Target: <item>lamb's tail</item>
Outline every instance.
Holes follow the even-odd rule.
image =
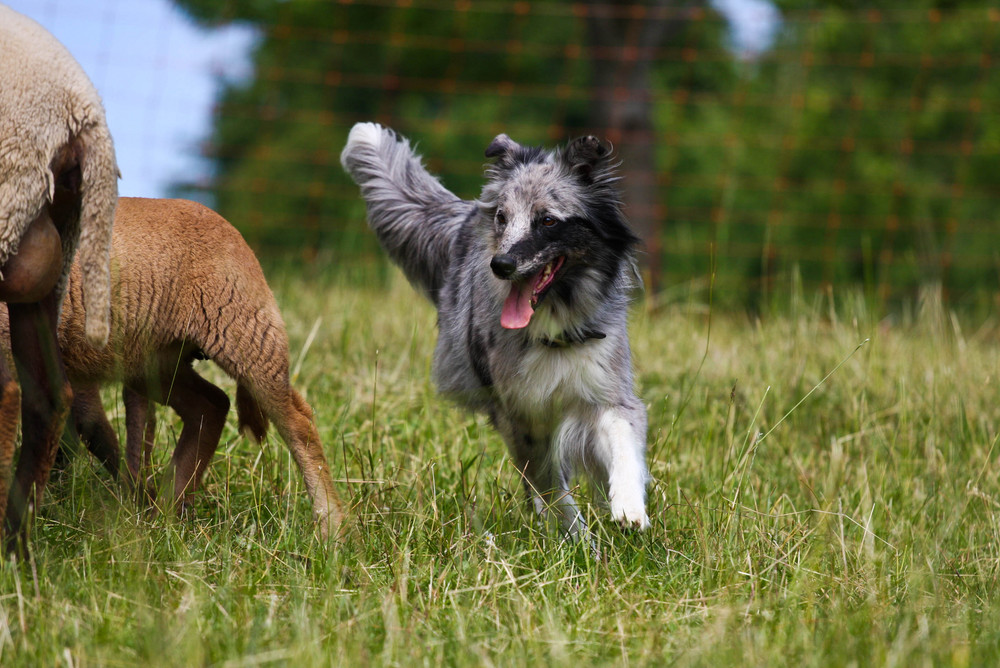
[[[263,442],[269,428],[269,419],[246,385],[238,383],[236,393],[236,403],[239,432],[259,443]]]
[[[406,139],[376,123],[358,123],[352,128],[341,156],[341,163],[360,187],[367,204],[369,222],[387,253],[403,270],[409,280],[435,302],[452,254],[452,246],[460,226],[479,213],[475,203],[459,199],[426,170]]]

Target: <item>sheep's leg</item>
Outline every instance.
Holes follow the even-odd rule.
[[[291,452],[302,475],[313,504],[313,513],[324,538],[338,536],[343,517],[340,501],[334,487],[326,457],[312,415],[311,408],[295,390],[289,386],[285,401],[277,406],[272,404],[277,397],[269,397],[261,403]]]
[[[20,389],[11,369],[7,354],[0,353],[0,523],[4,521],[12,466],[20,408]]]
[[[147,498],[152,500],[156,498],[155,487],[143,483],[147,478],[151,467],[152,451],[156,427],[155,407],[149,397],[140,390],[126,383],[123,390],[123,401],[125,406],[126,426],[126,463],[131,485],[137,494],[145,494]]]
[[[41,499],[59,445],[59,441],[72,400],[72,391],[60,356],[56,338],[58,319],[59,296],[54,290],[37,303],[9,304],[11,348],[21,387],[22,447],[12,487],[8,499],[8,512],[5,523],[9,539],[8,548],[14,547],[14,542],[25,537],[25,523],[28,515]]]
[[[2,299],[8,303],[11,351],[21,388],[21,415],[22,445],[8,500],[5,524],[8,550],[25,543],[30,514],[40,501],[59,447],[59,442],[72,402],[72,392],[58,347],[57,333],[62,292],[58,287],[58,277],[67,271],[71,257],[64,252],[64,241],[79,238],[82,185],[78,146],[68,146],[52,164],[55,189],[51,203],[43,208],[26,229],[20,241],[25,246],[4,263],[5,281]]]
[[[107,418],[100,396],[100,385],[88,383],[77,383],[73,385],[74,392],[72,410],[72,415],[79,437],[87,448],[102,464],[116,480],[119,472],[120,452],[118,437]]]

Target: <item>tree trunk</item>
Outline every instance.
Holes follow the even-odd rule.
[[[663,207],[659,199],[650,76],[650,71],[658,48],[681,31],[689,19],[691,5],[680,6],[669,0],[653,0],[643,5],[619,4],[590,0],[587,15],[587,45],[591,68],[592,111],[590,121],[594,134],[602,135],[613,144],[622,163],[623,186],[626,211],[636,232],[643,238],[646,252],[640,255],[640,266],[651,294],[659,288],[661,264],[660,237]]]

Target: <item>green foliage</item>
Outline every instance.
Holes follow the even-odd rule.
[[[654,50],[649,94],[654,110],[657,175],[665,215],[659,226],[660,258],[667,286],[705,283],[713,263],[723,301],[760,308],[775,284],[797,274],[809,289],[861,285],[880,300],[898,305],[928,284],[943,284],[950,302],[992,308],[998,272],[995,175],[1000,171],[1000,131],[993,111],[1000,103],[1000,70],[993,66],[1000,46],[1000,14],[988,3],[917,2],[877,9],[853,2],[827,3],[783,2],[783,29],[773,49],[754,62],[743,62],[726,49],[727,28],[721,17],[696,3],[683,28]],[[483,147],[501,130],[527,143],[554,143],[593,128],[590,113],[595,96],[614,96],[618,91],[592,89],[585,23],[586,3],[403,3],[276,0],[242,3],[177,0],[193,16],[205,22],[244,21],[260,28],[253,79],[229,85],[220,100],[211,144],[218,175],[206,195],[262,251],[337,249],[350,255],[377,253],[373,238],[364,232],[364,205],[336,159],[350,126],[358,120],[379,120],[417,141],[432,170],[462,197],[476,197],[481,185]],[[599,55],[614,60],[636,56],[625,51]]]
[[[776,276],[798,274],[810,285],[872,284],[884,298],[913,298],[921,285],[942,281],[955,301],[973,301],[980,290],[995,291],[995,257],[987,250],[996,244],[996,216],[976,205],[994,198],[984,180],[996,153],[989,116],[978,105],[994,92],[987,54],[996,52],[1000,21],[983,6],[938,15],[914,5],[886,11],[789,8],[784,33],[772,52],[758,64],[710,63],[717,70],[731,70],[732,77],[704,76],[697,87],[668,67],[661,74],[664,88],[691,92],[664,100],[657,115],[669,149],[663,153],[671,183],[664,196],[673,215],[664,231],[665,262],[674,274],[706,275],[710,258],[704,249],[714,243],[723,294],[739,289],[740,275],[752,290],[768,291]],[[711,52],[712,43],[703,39],[687,48]]]
[[[292,248],[342,248],[354,253],[374,253],[375,245],[369,234],[358,234],[364,227],[364,207],[339,164],[339,153],[352,122],[379,118],[419,142],[436,168],[447,155],[459,157],[445,174],[447,184],[468,198],[479,193],[482,152],[489,141],[482,128],[491,126],[515,132],[530,126],[533,136],[520,135],[537,142],[537,125],[550,122],[558,101],[551,99],[551,87],[578,68],[575,60],[553,71],[552,45],[575,38],[579,30],[567,15],[535,26],[500,6],[478,11],[297,0],[220,5],[185,0],[178,3],[202,22],[245,21],[260,28],[262,35],[253,57],[256,75],[249,81],[228,84],[218,106],[210,151],[218,174],[207,195],[217,209],[237,225],[255,247],[286,254]],[[507,56],[504,42],[485,43],[487,55],[475,53],[484,37],[520,32],[524,53]],[[532,104],[506,90],[513,81],[536,88]],[[197,188],[192,184],[180,184],[177,192],[191,195]]]
[[[80,456],[51,484],[34,526],[32,559],[0,562],[0,665],[73,665],[679,665],[684,666],[995,665],[1000,658],[997,519],[1000,479],[996,398],[1000,356],[996,321],[971,328],[942,308],[939,295],[926,291],[918,308],[893,321],[878,318],[863,295],[848,292],[815,302],[784,286],[786,316],[757,321],[721,314],[687,299],[634,313],[633,342],[641,395],[649,405],[650,531],[623,534],[597,506],[585,506],[602,553],[598,559],[586,545],[566,545],[526,509],[518,477],[488,421],[451,407],[431,387],[428,368],[435,337],[433,309],[415,297],[399,273],[378,265],[321,270],[271,266],[267,271],[289,328],[294,383],[311,403],[351,524],[341,545],[323,544],[311,523],[309,502],[291,459],[276,437],[260,448],[235,433],[235,416],[186,516],[153,515],[131,501],[89,456]],[[180,429],[173,415],[162,409],[155,458],[164,465]],[[120,434],[125,427],[117,390],[104,397]],[[198,368],[232,394],[233,388],[210,363]]]

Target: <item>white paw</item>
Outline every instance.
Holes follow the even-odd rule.
[[[612,496],[609,500],[609,508],[612,518],[624,527],[645,530],[651,525],[646,513],[644,500],[641,495],[620,494]]]

